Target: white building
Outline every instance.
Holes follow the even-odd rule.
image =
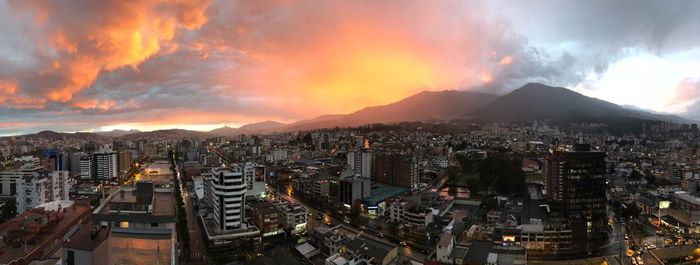
[[[281,218],[282,224],[284,229],[290,231],[294,234],[300,234],[306,231],[306,226],[308,219],[308,212],[306,208],[302,206],[295,204],[291,204],[288,202],[281,202],[275,204],[276,208],[278,209],[281,214]]]
[[[90,155],[83,153],[82,153],[78,156],[79,162],[79,175],[81,179],[89,179],[93,177],[93,164]]]
[[[355,174],[363,178],[372,179],[374,163],[374,157],[371,151],[366,149],[359,151],[352,151],[348,152],[347,157],[347,164],[354,170]]]
[[[98,179],[109,179],[118,177],[118,154],[115,152],[104,152],[102,153],[97,153],[93,154],[94,177]]]
[[[51,172],[45,171],[35,173],[31,176],[24,176],[18,179],[17,186],[17,195],[16,199],[17,205],[17,212],[20,213],[44,203],[60,200],[68,200],[70,190],[73,184],[73,180],[69,178],[69,171],[55,171]]]
[[[245,198],[247,189],[246,180],[244,173],[246,167],[233,164],[228,167],[221,167],[213,168],[210,174],[204,176],[203,186],[205,199],[212,208],[216,225],[221,230],[232,230],[241,228],[245,218]]]
[[[25,163],[18,169],[13,169],[0,172],[0,195],[5,196],[15,196],[17,193],[17,183],[21,177],[28,176],[32,176],[37,173],[43,170],[43,168],[39,162],[38,158],[35,160],[24,161]]]

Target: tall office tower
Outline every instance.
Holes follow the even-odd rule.
[[[133,161],[132,160],[132,155],[130,151],[124,150],[118,152],[118,169],[120,172],[124,172],[128,171],[131,167]]]
[[[373,181],[375,180],[373,175],[374,167],[374,157],[372,152],[368,149],[365,149],[357,151],[352,151],[348,152],[347,157],[347,163],[354,172],[357,175],[363,178],[371,179]]]
[[[90,155],[85,153],[79,153],[78,159],[79,163],[79,167],[77,171],[79,172],[79,175],[81,179],[88,179],[93,178],[94,174],[93,169],[93,162]]]
[[[214,210],[215,222],[218,228],[222,230],[233,230],[241,227],[245,218],[245,198],[247,189],[245,173],[245,166],[241,166],[233,164],[228,167],[219,167],[211,169],[211,174],[205,175],[204,182],[205,199]]]
[[[66,161],[64,161],[64,154],[59,150],[53,149],[49,149],[44,151],[41,157],[41,163],[45,170],[50,171],[61,171],[65,170],[66,165]]]
[[[118,157],[117,153],[113,152],[103,152],[92,154],[93,177],[99,179],[109,179],[118,177]]]
[[[544,175],[545,192],[548,200],[560,208],[565,216],[570,217],[582,216],[589,220],[599,220],[606,217],[606,173],[605,152],[590,151],[590,145],[582,144],[577,144],[573,151],[555,151],[545,158]]]
[[[396,153],[376,153],[374,159],[374,177],[376,182],[379,183],[390,185],[406,187],[413,189],[418,188],[418,169],[416,161],[413,156]]]

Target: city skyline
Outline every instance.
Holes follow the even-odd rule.
[[[151,130],[169,128],[204,130],[272,120],[288,123],[327,114],[349,113],[365,107],[391,103],[425,90],[473,90],[497,94],[504,94],[529,82],[566,87],[582,94],[625,106],[679,115],[689,119],[700,119],[698,100],[700,96],[700,34],[699,3],[690,1],[593,3],[541,1],[523,3],[499,2],[344,2],[282,1],[258,2],[202,1],[86,2],[77,5],[71,2],[11,1],[0,3],[0,95],[0,135],[15,135],[48,129],[59,131],[106,131],[114,129]]]

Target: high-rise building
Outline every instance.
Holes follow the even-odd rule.
[[[79,153],[78,158],[79,167],[78,169],[79,175],[81,179],[88,179],[93,178],[93,165],[92,161],[91,156],[85,153]]]
[[[132,163],[132,155],[130,151],[124,150],[118,152],[118,167],[120,172],[124,172],[128,171],[131,167]]]
[[[413,189],[418,188],[418,169],[417,164],[413,156],[396,153],[376,153],[374,159],[374,179],[376,183],[380,183],[390,185],[406,187]]]
[[[44,203],[61,200],[69,200],[69,192],[73,184],[72,180],[69,176],[68,171],[42,171],[32,174],[34,175],[20,177],[17,182],[17,195],[16,200],[17,212],[20,213]]]
[[[368,149],[364,149],[357,151],[352,151],[348,152],[347,157],[347,163],[354,172],[358,176],[369,179],[374,180],[373,172],[374,170],[374,156],[372,152]]]
[[[546,157],[544,169],[544,180],[546,197],[556,208],[560,208],[566,217],[575,217],[580,216],[595,220],[604,218],[606,214],[606,173],[605,152],[590,151],[590,145],[577,144],[574,150],[568,151],[555,151]]]
[[[219,167],[211,169],[211,174],[205,175],[203,184],[204,186],[204,193],[205,199],[213,210],[215,223],[219,229],[224,231],[237,229],[241,227],[245,218],[245,199],[247,187],[245,172],[245,166],[241,166],[236,164],[232,164],[228,167]]]
[[[93,177],[99,179],[109,179],[118,177],[118,157],[117,153],[113,152],[102,152],[92,154],[92,163]]]
[[[41,158],[41,162],[45,170],[50,171],[61,171],[66,170],[67,163],[64,159],[64,154],[59,150],[54,149],[50,149],[44,151]]]

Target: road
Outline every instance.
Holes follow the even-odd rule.
[[[190,198],[190,194],[183,181],[181,172],[178,165],[175,173],[180,182],[180,189],[184,202],[187,220],[187,224],[190,236],[189,246],[190,252],[189,254],[190,258],[189,264],[206,264],[207,259],[204,242],[205,242],[204,234],[200,225],[197,220],[197,216],[194,210],[193,200]]]

